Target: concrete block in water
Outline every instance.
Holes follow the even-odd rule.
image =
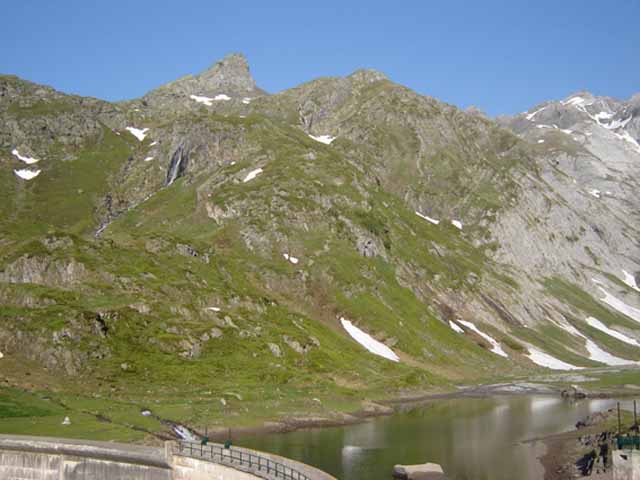
[[[395,465],[393,471],[393,478],[399,480],[446,480],[442,467],[440,465],[433,463],[424,463],[426,464],[408,465]]]

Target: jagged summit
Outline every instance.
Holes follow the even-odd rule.
[[[207,89],[227,88],[230,87],[236,90],[249,92],[256,89],[256,83],[251,75],[248,62],[245,56],[240,53],[233,53],[226,56],[221,60],[216,62],[212,66],[195,77],[201,82],[201,86]]]
[[[347,77],[350,79],[357,82],[368,83],[372,83],[378,81],[384,80],[388,80],[388,77],[384,73],[374,69],[358,69]]]
[[[146,94],[142,99],[146,105],[158,108],[170,108],[175,109],[189,105],[193,106],[193,96],[200,98],[205,102],[216,100],[223,100],[251,98],[265,94],[265,92],[257,87],[255,81],[251,75],[248,63],[245,56],[240,53],[232,53],[197,75],[188,75],[172,82],[166,84]]]

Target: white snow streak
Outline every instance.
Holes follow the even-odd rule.
[[[613,355],[600,348],[596,343],[591,340],[587,339],[586,342],[586,347],[589,353],[590,359],[610,366],[619,365],[635,364],[636,362],[620,358]]]
[[[541,144],[545,142],[545,140],[543,139],[541,139],[536,142],[539,144]]]
[[[590,191],[589,189],[589,193],[596,198],[601,198],[601,193],[599,190],[595,189],[591,189]]]
[[[14,148],[11,153],[23,162],[29,165],[32,164],[39,162],[39,159],[33,158],[34,157],[23,156],[20,154],[17,148]]]
[[[149,128],[137,129],[139,128],[131,127],[126,127],[126,129],[140,141],[142,142],[146,136],[146,135],[149,130]]]
[[[597,319],[593,317],[587,317],[586,322],[591,326],[603,332],[608,335],[617,339],[625,343],[636,346],[640,346],[640,343],[636,340],[627,336],[620,332],[611,329]]]
[[[319,142],[326,144],[330,144],[334,141],[336,137],[332,137],[328,135],[323,135],[317,136],[309,135],[309,137]]]
[[[415,211],[416,215],[428,221],[433,224],[438,225],[440,221],[430,217],[426,215],[424,215],[417,211]]]
[[[148,156],[150,157],[147,157],[143,160],[146,162],[152,161],[155,158],[152,156]]]
[[[534,111],[534,112],[527,115],[526,114],[526,119],[531,121],[536,114],[546,109],[547,108],[546,106]]]
[[[627,131],[623,131],[622,134],[615,134],[617,137],[629,143],[633,146],[636,151],[640,153],[640,145]]]
[[[565,105],[582,106],[584,105],[586,101],[583,97],[578,96],[574,97],[573,97],[567,101],[562,103]]]
[[[528,357],[530,360],[538,365],[551,369],[558,370],[573,370],[582,369],[583,367],[575,366],[562,361],[542,351],[536,349],[532,347],[528,347],[529,352]]]
[[[249,182],[250,181],[263,172],[263,170],[262,168],[258,168],[248,173],[246,177],[244,178],[243,183]]]
[[[244,104],[248,104],[250,103],[252,99],[248,97],[246,97],[242,99],[242,103]]]
[[[208,310],[216,312],[220,312],[222,310],[218,307],[207,307],[207,311]]]
[[[204,96],[192,95],[194,94],[190,95],[190,98],[199,103],[203,104],[207,106],[212,106],[212,103],[214,99],[209,97]]]
[[[460,230],[462,230],[463,226],[462,222],[458,220],[453,220],[451,221],[452,225],[453,225]]]
[[[613,308],[618,311],[638,322],[640,322],[640,309],[635,308],[628,305],[622,301],[610,294],[600,286],[598,288],[604,293],[605,297],[600,300]]]
[[[227,95],[225,94],[219,94],[214,97],[215,102],[216,101],[228,101],[232,99]]]
[[[622,271],[624,276],[624,280],[623,278],[624,283],[635,290],[640,292],[640,289],[637,284],[635,278],[635,276],[629,273],[623,269]]]
[[[41,170],[36,170],[34,171],[26,169],[22,169],[18,170],[14,170],[14,173],[19,177],[25,180],[30,180],[38,176],[41,172]]]
[[[600,119],[609,119],[613,117],[615,115],[612,113],[608,113],[603,111],[599,113],[594,116],[594,119],[599,122]]]
[[[454,322],[450,320],[449,321],[449,325],[451,329],[458,333],[464,333],[464,330],[458,325]]]
[[[623,359],[610,354],[599,347],[595,342],[591,340],[571,325],[558,324],[556,324],[566,331],[585,340],[585,346],[589,354],[589,359],[608,365],[623,365],[637,363],[630,360]]]
[[[505,352],[497,341],[487,334],[481,331],[471,322],[467,321],[459,320],[459,323],[472,330],[489,342],[492,346],[491,351],[496,354],[502,356],[506,358],[508,357],[507,353]]]
[[[349,334],[352,338],[369,351],[374,354],[388,359],[395,362],[399,362],[399,357],[388,347],[375,339],[365,332],[361,330],[343,317],[341,317],[340,320],[343,327]]]

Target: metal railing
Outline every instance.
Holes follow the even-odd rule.
[[[237,449],[233,447],[226,448],[223,445],[211,443],[205,445],[200,443],[194,442],[180,441],[177,450],[177,454],[234,467],[240,467],[239,470],[248,470],[253,473],[266,475],[270,478],[288,480],[311,480],[309,477],[297,470],[258,454],[247,451],[243,449]]]

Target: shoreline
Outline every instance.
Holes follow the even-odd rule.
[[[394,397],[375,401],[364,400],[362,409],[349,413],[334,412],[336,417],[322,417],[286,416],[277,420],[267,420],[260,425],[246,426],[208,427],[208,435],[211,440],[226,440],[230,434],[232,438],[241,438],[249,436],[257,436],[278,433],[287,433],[306,429],[340,427],[361,423],[374,418],[393,415],[400,412],[404,409],[422,406],[435,401],[468,398],[482,398],[498,396],[517,396],[521,395],[560,396],[562,388],[549,386],[544,384],[524,382],[505,383],[480,385],[447,392],[426,393],[409,396]],[[640,396],[640,391],[601,391],[599,392],[588,392],[586,399],[608,399]],[[546,441],[546,437],[526,441]]]

